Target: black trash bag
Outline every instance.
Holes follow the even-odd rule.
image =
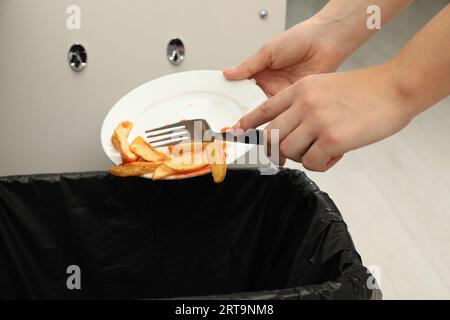
[[[257,170],[229,171],[223,184],[214,184],[210,175],[179,181],[153,181],[140,178],[118,178],[103,172],[0,177],[0,299],[94,299],[123,298],[128,299],[193,297],[203,299],[369,299],[380,292],[368,288],[372,277],[363,265],[341,216],[331,199],[300,171],[284,169],[274,176],[261,176]],[[78,266],[81,272],[81,289],[68,290],[67,281],[72,274],[69,266]]]

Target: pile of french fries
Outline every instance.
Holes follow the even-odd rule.
[[[133,127],[133,123],[129,121],[124,121],[119,124],[114,131],[111,139],[114,147],[121,154],[122,164],[114,167],[109,170],[111,174],[122,177],[137,176],[152,173],[152,180],[184,178],[201,175],[211,172],[215,183],[219,183],[223,181],[226,175],[226,154],[224,150],[224,142],[219,141],[204,143],[182,143],[169,147],[167,152],[158,150],[146,142],[140,135],[129,144],[128,137]]]

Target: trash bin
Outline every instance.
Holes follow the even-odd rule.
[[[118,178],[102,172],[13,176],[0,178],[0,299],[104,299],[113,298],[133,299],[193,297],[203,299],[365,299],[381,298],[380,291],[372,288],[373,278],[363,265],[340,213],[330,198],[300,171],[283,169],[277,175],[263,176],[256,170],[241,170],[229,171],[223,184],[215,184],[210,176],[176,181],[155,181],[139,178]],[[67,287],[74,267],[79,269],[79,288]]]

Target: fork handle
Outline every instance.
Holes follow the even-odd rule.
[[[264,130],[254,129],[247,129],[244,134],[235,135],[231,132],[229,131],[219,133],[221,134],[224,141],[230,141],[248,144],[261,145],[265,144],[264,143]]]

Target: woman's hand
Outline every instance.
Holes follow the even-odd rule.
[[[408,107],[409,101],[398,89],[393,81],[394,66],[387,64],[377,67],[349,72],[312,75],[303,78],[268,100],[241,119],[234,128],[247,129],[256,127],[267,122],[271,121],[266,130],[278,129],[280,138],[280,154],[281,164],[287,158],[302,163],[305,168],[316,171],[325,171],[335,164],[346,152],[375,142],[387,137],[399,131],[409,123],[414,114]]]
[[[312,74],[335,71],[346,57],[346,53],[338,49],[336,41],[338,40],[331,31],[336,27],[329,24],[320,22],[312,18],[293,27],[275,38],[265,45],[254,55],[236,67],[225,69],[224,72],[225,77],[230,80],[240,80],[254,77],[260,87],[270,96],[274,95],[297,81],[303,77]]]
[[[304,77],[311,74],[334,72],[346,58],[374,34],[377,30],[369,30],[366,25],[368,5],[378,5],[383,13],[381,22],[383,26],[413,0],[361,0],[357,1],[351,0],[330,0],[319,12],[309,19],[293,27],[272,40],[261,48],[258,52],[235,68],[229,68],[224,70],[225,77],[230,80],[240,80],[250,78],[254,78],[267,95],[272,96]]]

